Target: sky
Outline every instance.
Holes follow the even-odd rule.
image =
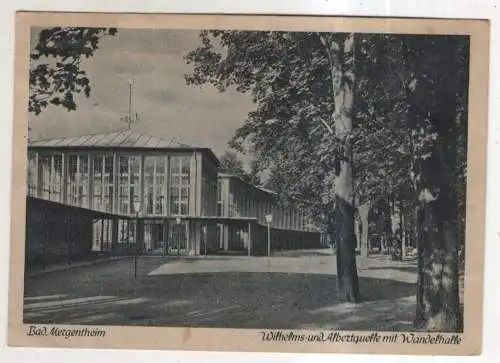
[[[62,107],[50,106],[37,116],[30,113],[31,139],[84,135],[92,133],[104,133],[128,128],[119,118],[128,114],[129,82],[133,80],[132,112],[138,112],[140,121],[132,125],[132,130],[167,139],[175,139],[180,142],[194,146],[211,148],[218,157],[228,149],[227,143],[244,121],[248,113],[254,106],[250,97],[231,90],[221,93],[211,86],[198,87],[185,85],[184,74],[189,72],[191,68],[182,58],[185,54],[199,45],[198,30],[133,29],[119,29],[116,36],[101,39],[99,49],[95,52],[94,57],[83,61],[81,67],[87,72],[92,88],[89,99],[82,94],[76,97],[77,110],[69,112]],[[36,43],[36,32],[33,31],[31,45]],[[248,165],[248,156],[241,157]]]

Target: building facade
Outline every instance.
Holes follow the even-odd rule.
[[[200,250],[200,236],[202,228],[215,245],[216,224],[198,220],[204,216],[216,216],[217,180],[218,160],[210,149],[189,147],[131,131],[123,131],[114,133],[35,141],[30,143],[28,154],[28,194],[34,197],[97,211],[107,212],[117,216],[115,220],[102,220],[96,225],[94,234],[95,248],[101,248],[100,242],[109,247],[114,237],[116,245],[133,245],[136,240],[136,221],[121,217],[138,216],[143,223],[143,243],[146,250],[163,248],[174,231],[185,230],[180,249],[191,254],[198,254]]]
[[[210,149],[173,143],[169,141],[128,130],[104,134],[31,141],[28,148],[28,195],[35,198],[104,213],[113,217],[99,218],[94,221],[92,240],[94,251],[130,250],[140,244],[141,252],[156,251],[195,255],[221,250],[251,250],[252,244],[256,249],[265,237],[261,229],[266,225],[265,214],[273,214],[272,229],[276,239],[295,239],[298,234],[305,241],[300,245],[307,245],[307,237],[312,241],[319,235],[299,209],[280,206],[274,193],[253,186],[236,177],[218,173],[218,159]]]
[[[287,234],[286,238],[291,239],[290,243],[298,248],[305,247],[309,244],[318,245],[319,232],[311,222],[310,218],[299,208],[281,203],[276,193],[253,185],[234,175],[226,174],[218,174],[218,203],[219,215],[226,218],[243,217],[255,218],[258,226],[267,226],[266,215],[271,215],[272,219],[269,225],[275,236]],[[224,250],[240,250],[249,248],[249,228],[227,224],[218,224],[218,231],[220,248]]]

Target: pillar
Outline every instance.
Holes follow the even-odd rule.
[[[41,198],[42,198],[42,192],[43,176],[42,169],[41,156],[39,152],[37,152],[36,155],[36,168],[35,172],[36,176],[36,197]]]
[[[118,227],[118,223],[119,219],[117,217],[113,217],[112,220],[112,238],[111,251],[115,251],[117,247],[118,243],[118,233],[119,235]]]
[[[251,222],[249,222],[248,225],[248,241],[247,243],[248,255],[250,258],[252,251],[252,233]]]
[[[137,223],[136,228],[136,233],[138,253],[142,254],[144,250],[144,220],[142,219],[137,218],[136,223]]]
[[[118,156],[116,152],[114,152],[113,155],[113,182],[112,205],[112,210],[115,214],[119,214],[119,204],[118,200],[119,196],[119,163]],[[118,232],[116,234],[116,242],[118,237]],[[117,230],[118,231],[118,223],[116,220]],[[113,239],[115,235],[113,232]],[[113,220],[113,223],[115,223],[115,220]]]
[[[60,155],[62,155],[62,165],[61,186],[61,202],[64,204],[68,204],[67,201],[68,200],[67,196],[68,192],[67,193],[68,187],[68,159],[67,154],[68,153],[64,152]]]
[[[166,254],[168,253],[169,239],[169,234],[168,221],[165,217],[163,220],[163,248]]]

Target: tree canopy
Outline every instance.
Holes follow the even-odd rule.
[[[219,171],[222,173],[231,174],[239,176],[245,175],[245,171],[243,167],[243,160],[239,159],[237,153],[229,151],[227,151],[218,159],[220,160]]]
[[[249,141],[261,166],[270,172],[270,183],[282,196],[311,201],[309,207],[329,225],[338,192],[336,188],[340,170],[347,159],[353,170],[353,188],[357,205],[381,200],[398,207],[403,221],[413,221],[413,234],[419,246],[418,320],[422,318],[428,328],[459,329],[461,317],[453,300],[446,300],[446,311],[437,303],[436,296],[457,297],[455,289],[457,276],[452,260],[457,248],[452,237],[459,229],[454,213],[464,206],[467,119],[468,37],[435,35],[429,36],[366,34],[354,34],[354,47],[344,48],[349,35],[340,33],[205,30],[200,33],[200,46],[186,55],[186,62],[192,65],[192,72],[186,75],[187,84],[200,86],[208,83],[223,92],[230,87],[252,96],[255,107],[231,141],[235,149]],[[344,135],[338,134],[338,111],[346,100],[338,97],[343,88],[353,90],[354,106],[347,116],[353,127]],[[452,273],[451,284],[444,286],[443,276],[429,270],[432,264]],[[428,234],[430,226],[435,226],[435,234]],[[329,231],[335,233],[339,223]],[[436,316],[444,317],[437,324]]]
[[[257,160],[253,159],[251,160],[249,165],[250,169],[248,172],[244,169],[244,165],[243,161],[239,158],[237,153],[233,151],[227,151],[218,159],[220,160],[219,171],[220,173],[231,174],[237,176],[243,180],[253,185],[259,186],[262,182],[259,175],[260,169],[259,165]]]
[[[53,27],[53,28],[43,29],[39,32],[35,46],[30,55],[31,61],[29,83],[29,111],[38,115],[50,104],[63,107],[69,111],[76,110],[75,95],[82,92],[89,98],[91,90],[91,84],[86,72],[80,66],[83,59],[92,57],[99,48],[99,40],[105,36],[115,36],[117,29],[111,28]]]
[[[333,112],[331,76],[328,66],[328,53],[321,41],[321,37],[338,37],[343,35],[325,33],[218,31],[200,32],[201,46],[187,54],[186,61],[194,66],[192,72],[186,76],[187,83],[195,85],[210,84],[223,91],[232,86],[241,92],[251,94],[256,106],[232,139],[232,146],[239,149],[249,139],[262,167],[270,170],[271,184],[282,191],[281,195],[314,201],[320,204],[328,204],[335,177],[335,169],[341,146],[327,130],[332,127],[330,116]],[[435,89],[424,84],[432,79],[446,78],[448,72],[442,73],[441,51],[436,47],[455,41],[450,36],[410,36],[367,34],[357,35],[356,66],[356,94],[353,141],[355,188],[359,202],[390,194],[401,197],[409,195],[416,178],[415,171],[411,169],[418,158],[425,157],[431,145],[437,142],[437,133],[433,131],[424,117],[409,119],[410,107],[414,110],[416,104],[426,112],[436,107]],[[466,68],[467,42],[462,40],[455,53],[461,61],[457,68],[456,81],[461,94],[455,103],[461,110],[461,118],[466,115]],[[462,150],[466,140],[466,122],[461,121],[458,133]],[[465,161],[462,154],[461,169],[456,171],[464,181]],[[225,50],[222,54],[213,45],[217,42]]]

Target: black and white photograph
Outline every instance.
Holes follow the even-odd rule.
[[[298,340],[302,331],[454,333],[437,339],[457,339],[465,330],[469,244],[466,240],[470,213],[477,213],[468,200],[470,161],[470,84],[471,37],[467,34],[413,34],[406,32],[330,31],[326,29],[239,29],[219,27],[167,28],[85,27],[79,26],[31,26],[27,93],[24,168],[25,224],[24,241],[12,241],[23,247],[22,324],[35,335],[45,326],[87,327],[83,334],[99,334],[97,328],[115,327],[252,329],[260,332],[259,340]]]

